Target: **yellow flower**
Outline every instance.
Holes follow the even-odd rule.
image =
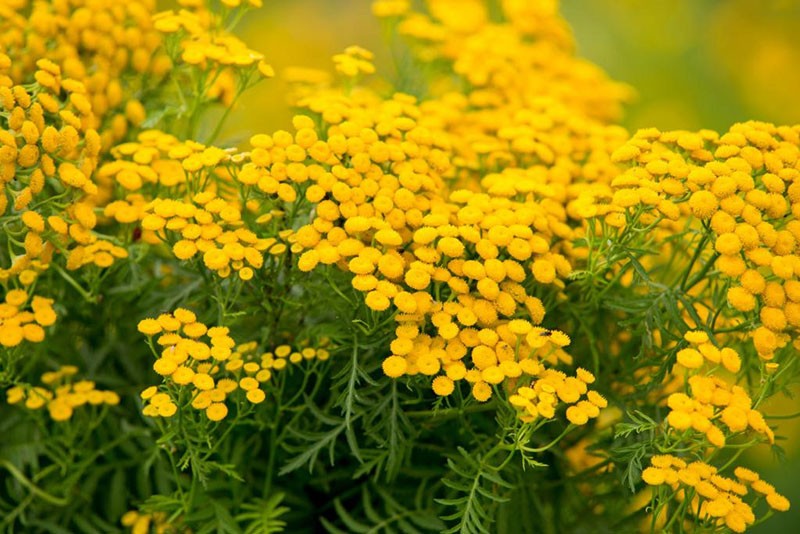
[[[734,255],[739,253],[742,248],[742,243],[739,237],[734,233],[724,233],[717,237],[715,244],[715,250],[721,254],[726,255]]]
[[[704,362],[704,359],[701,353],[695,349],[691,348],[687,348],[680,350],[677,354],[677,362],[685,367],[689,369],[696,369],[702,366]]]
[[[211,404],[206,409],[206,414],[210,421],[216,421],[214,422],[220,421],[226,417],[228,413],[228,407],[223,403],[216,402]]]
[[[777,338],[774,332],[762,326],[756,329],[753,333],[753,339],[754,345],[758,353],[763,357],[772,353],[776,350],[778,342]]]
[[[209,374],[205,373],[196,373],[193,378],[192,382],[197,389],[205,391],[211,390],[215,386],[214,380]]]
[[[730,305],[737,310],[745,312],[755,309],[757,301],[753,295],[743,287],[739,286],[735,286],[728,289],[727,295],[727,299]]]
[[[566,416],[570,423],[577,425],[583,425],[588,422],[589,418],[585,410],[582,409],[578,406],[569,406],[566,411]]]
[[[691,427],[692,423],[692,419],[690,414],[685,412],[679,411],[672,411],[667,415],[667,420],[670,426],[671,426],[677,430],[685,430]]]
[[[718,448],[724,447],[726,441],[724,435],[721,430],[717,427],[712,425],[706,432],[706,437],[711,444]]]
[[[721,362],[724,367],[729,371],[733,373],[738,373],[741,368],[741,359],[738,353],[734,350],[726,347],[721,350]]]
[[[648,467],[642,471],[642,479],[646,484],[654,486],[660,485],[665,482],[665,473],[663,469],[656,467]]]
[[[259,404],[265,400],[266,396],[263,390],[259,389],[254,389],[247,391],[246,396],[248,401],[254,404]]]
[[[472,393],[473,397],[479,402],[485,402],[489,400],[492,395],[492,389],[487,383],[482,381],[479,381],[473,384]]]
[[[163,218],[157,215],[153,214],[147,214],[143,219],[141,223],[143,229],[152,231],[156,231],[160,230],[165,227],[166,222]]]
[[[520,319],[515,319],[508,323],[509,330],[516,335],[523,336],[527,334],[531,330],[532,326],[530,322]]]
[[[617,162],[624,162],[632,160],[639,156],[641,153],[641,148],[631,144],[627,144],[623,145],[614,151],[611,156],[612,161]]]
[[[140,321],[137,326],[138,331],[148,336],[153,336],[161,332],[162,332],[162,327],[156,319],[148,318]]]
[[[710,219],[717,210],[718,208],[718,199],[711,193],[703,189],[692,194],[689,200],[689,206],[693,214],[700,219]]]
[[[216,248],[211,248],[204,253],[203,260],[206,267],[212,270],[220,270],[228,266],[230,259],[222,249]]]
[[[595,376],[590,372],[582,368],[578,368],[576,371],[576,375],[578,379],[587,384],[592,384],[595,380]]]
[[[773,509],[777,511],[784,512],[790,510],[790,503],[788,499],[782,495],[774,492],[767,495],[766,498],[767,504]]]
[[[455,387],[452,379],[446,376],[437,376],[433,381],[432,386],[434,393],[439,396],[447,396],[454,392]]]
[[[168,376],[172,374],[178,367],[177,363],[173,360],[166,358],[160,358],[154,363],[153,368],[157,373],[163,376]]]
[[[396,378],[405,374],[407,367],[406,359],[400,356],[390,356],[383,361],[382,368],[385,375],[391,378]]]
[[[73,408],[64,400],[59,399],[48,403],[48,409],[50,416],[54,421],[58,421],[60,422],[65,421],[71,418],[73,414]]]
[[[390,300],[383,294],[378,291],[370,291],[366,296],[365,300],[365,304],[371,309],[377,311],[382,311],[387,310],[390,304]]]
[[[587,399],[593,404],[599,408],[604,408],[608,406],[608,401],[601,395],[595,391],[588,391],[587,395]]]
[[[430,275],[424,271],[411,268],[405,275],[405,281],[408,286],[414,289],[421,290],[427,288],[430,282]]]

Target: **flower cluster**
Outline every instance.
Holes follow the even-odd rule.
[[[374,57],[372,53],[358,46],[349,46],[343,53],[335,55],[333,58],[336,70],[347,77],[355,77],[361,74],[371,74],[375,72],[375,67],[371,62]]]
[[[690,500],[689,510],[697,517],[717,526],[725,526],[735,532],[743,532],[755,522],[754,505],[745,501],[751,489],[758,496],[765,496],[770,509],[780,511],[788,511],[790,505],[787,499],[776,492],[773,486],[760,479],[759,475],[748,469],[737,467],[734,471],[737,480],[720,475],[715,467],[707,463],[699,461],[688,463],[680,458],[670,455],[660,455],[651,457],[651,465],[643,471],[642,478],[650,487],[669,486],[679,500]]]
[[[539,417],[546,419],[552,419],[560,403],[567,405],[565,414],[568,421],[575,425],[584,425],[591,419],[598,417],[601,409],[607,407],[608,403],[606,399],[596,391],[588,390],[587,385],[595,382],[595,378],[590,372],[578,367],[576,377],[570,377],[559,371],[550,369],[538,374],[534,369],[528,373],[536,377],[530,386],[519,387],[514,394],[509,397],[509,402],[520,410],[520,418],[525,422],[533,422]]]
[[[530,286],[557,295],[572,270],[567,254],[574,254],[569,242],[576,234],[558,203],[565,189],[547,185],[547,173],[538,169],[510,169],[485,175],[478,190],[446,186],[443,178],[458,172],[447,156],[454,148],[431,117],[443,111],[427,110],[409,95],[396,94],[389,100],[381,100],[364,88],[356,88],[346,97],[323,88],[297,101],[326,124],[324,138],[312,130],[315,121],[301,115],[295,118],[296,135],[278,132],[290,164],[275,171],[266,155],[250,154],[253,160],[265,159],[259,183],[266,179],[274,191],[284,176],[305,188],[304,199],[314,205],[314,220],[296,231],[295,242],[304,249],[296,265],[303,272],[334,264],[352,273],[352,287],[363,293],[365,306],[376,312],[393,311],[398,325],[382,370],[390,377],[421,374],[432,377],[434,393],[443,397],[452,394],[458,381],[467,380],[475,399],[486,402],[492,395],[492,386],[540,370],[541,361],[571,363],[571,358],[563,349],[570,341],[564,333],[539,327],[546,313],[541,299],[530,292]]]
[[[774,434],[759,411],[752,408],[752,399],[742,387],[730,384],[714,376],[695,375],[689,378],[690,396],[684,393],[674,393],[669,396],[667,403],[671,410],[667,418],[668,424],[673,428],[680,431],[691,429],[705,434],[706,438],[714,447],[721,448],[726,444],[725,434],[713,421],[721,421],[731,433],[745,432],[748,428],[767,437],[770,443],[774,442]]]
[[[145,216],[145,209],[149,202],[158,198],[156,191],[170,191],[169,200],[182,199],[211,185],[216,185],[218,180],[228,180],[223,168],[231,161],[230,152],[214,147],[209,147],[193,141],[180,141],[176,137],[157,130],[147,130],[140,133],[135,140],[117,145],[111,149],[110,154],[114,159],[102,165],[96,174],[96,178],[104,190],[113,191],[113,196],[104,204],[104,216],[126,225],[140,223]],[[139,226],[127,227],[130,232],[142,231],[140,238],[147,243],[155,244],[161,241],[153,231]]]
[[[6,393],[8,403],[12,405],[22,403],[28,410],[37,410],[46,407],[52,420],[59,422],[67,421],[72,417],[75,409],[86,405],[93,406],[107,405],[112,406],[119,404],[120,398],[116,392],[107,390],[100,390],[96,388],[95,382],[88,380],[82,380],[74,381],[73,377],[79,372],[76,366],[63,366],[57,370],[44,373],[41,377],[41,382],[45,385],[32,387],[20,385],[9,388]]]
[[[714,245],[706,264],[713,264],[720,276],[731,281],[727,295],[730,306],[745,317],[757,315],[760,325],[750,333],[757,351],[763,360],[772,360],[777,350],[796,338],[794,333],[800,325],[799,258],[796,252],[800,233],[800,223],[797,219],[800,199],[797,181],[800,176],[800,130],[796,127],[776,127],[767,123],[750,122],[735,125],[722,135],[707,130],[696,133],[681,131],[663,133],[653,129],[639,131],[612,155],[615,161],[630,163],[630,168],[614,180],[611,202],[597,206],[608,224],[625,225],[625,212],[644,209],[643,225],[662,220],[673,228],[690,215],[702,228],[701,250],[707,244]]]
[[[598,67],[574,56],[573,42],[566,24],[559,14],[555,3],[508,1],[502,2],[504,21],[495,23],[485,2],[477,0],[454,2],[450,0],[429,1],[429,13],[407,12],[398,25],[398,32],[409,38],[423,61],[445,60],[452,64],[452,72],[464,79],[482,95],[484,102],[501,100],[526,105],[517,98],[525,94],[561,102],[586,115],[602,118],[615,118],[620,112],[619,102],[629,96],[629,89],[608,79]]]
[[[19,289],[7,291],[4,297],[4,302],[0,303],[0,345],[5,348],[16,347],[24,341],[38,343],[44,340],[45,336],[44,327],[52,326],[55,322],[57,317],[53,307],[53,300],[34,295],[29,295],[26,291]]]
[[[116,160],[105,165],[98,172],[100,179],[116,183],[124,198],[106,204],[104,214],[123,224],[139,223],[142,241],[153,244],[164,242],[170,246],[175,257],[184,262],[200,256],[205,266],[225,279],[234,271],[243,280],[250,280],[264,264],[264,255],[281,256],[292,248],[294,240],[292,229],[283,224],[275,224],[285,212],[284,206],[297,200],[297,191],[290,184],[308,179],[297,174],[297,165],[287,162],[286,148],[291,158],[299,145],[280,144],[285,140],[278,133],[274,136],[258,135],[252,138],[253,151],[240,153],[190,141],[180,142],[173,136],[157,131],[146,131],[139,135],[137,141],[118,145],[111,151]]]
[[[143,89],[163,78],[171,67],[171,62],[161,48],[162,40],[152,20],[156,2],[152,0],[134,0],[123,5],[110,0],[76,0],[65,3],[49,2],[12,2],[0,7],[0,42],[11,57],[9,78],[21,84],[35,81],[45,87],[59,88],[56,74],[37,67],[37,62],[45,57],[67,77],[85,87],[85,92],[71,97],[83,108],[92,110],[92,115],[86,118],[86,127],[100,131],[103,146],[107,147],[123,138],[131,126],[138,126],[145,118],[144,106],[138,99]]]
[[[720,365],[733,374],[738,373],[741,368],[741,359],[737,351],[729,347],[718,348],[710,341],[706,332],[694,330],[688,332],[684,335],[684,339],[690,343],[690,347],[684,348],[677,352],[677,362],[687,369],[697,369],[702,367],[706,363]]]
[[[597,103],[578,103],[558,94],[561,75],[553,72],[553,94],[546,96],[527,82],[534,76],[541,78],[549,63],[536,57],[545,51],[526,42],[525,35],[539,32],[516,23],[493,24],[478,4],[470,2],[466,8],[472,22],[465,27],[447,15],[451,11],[431,3],[432,17],[406,12],[406,6],[374,6],[385,16],[404,16],[397,28],[418,43],[433,41],[418,49],[423,60],[446,59],[468,83],[467,96],[446,90],[423,102],[398,94],[386,102],[358,86],[345,96],[324,87],[301,94],[296,103],[324,121],[326,137],[309,136],[309,154],[315,161],[307,174],[314,183],[306,189],[306,199],[316,204],[314,222],[298,230],[296,240],[305,249],[297,265],[303,272],[322,264],[343,264],[354,275],[353,286],[364,293],[366,306],[376,311],[396,310],[397,332],[383,370],[391,377],[421,373],[434,377],[434,391],[442,396],[452,393],[455,381],[467,379],[476,398],[486,401],[491,395],[491,385],[522,375],[519,366],[524,360],[572,361],[562,349],[570,340],[559,332],[547,338],[511,332],[506,325],[518,318],[529,330],[542,322],[545,311],[541,300],[527,289],[533,286],[557,293],[572,270],[569,258],[578,254],[570,242],[581,233],[581,213],[569,213],[563,206],[579,194],[570,181],[611,180],[617,170],[609,154],[626,139],[624,130],[603,125]],[[603,82],[604,91],[591,93],[608,103],[608,111],[625,95],[622,87]],[[477,63],[469,50],[490,38],[508,49],[494,48]],[[519,6],[506,6],[512,21],[523,18]],[[576,62],[566,49],[557,52],[571,68]],[[545,24],[552,29],[564,25],[554,16]],[[455,178],[451,187],[445,187],[442,177]],[[511,65],[511,55],[521,59]]]
[[[61,68],[50,60],[42,59],[37,62],[35,90],[25,86],[0,83],[0,105],[7,112],[0,114],[0,188],[0,217],[4,223],[3,248],[10,252],[10,257],[0,256],[0,280],[18,277],[22,285],[30,285],[54,260],[55,254],[60,253],[66,257],[66,269],[73,270],[90,263],[102,268],[111,266],[116,258],[127,258],[127,251],[93,233],[97,222],[92,197],[99,192],[92,178],[101,151],[101,140],[98,132],[89,126],[96,120],[83,82],[62,76]],[[9,60],[0,56],[0,72]]]
[[[219,11],[211,11],[203,2],[185,1],[180,3],[185,7],[176,12],[172,10],[158,13],[153,17],[154,28],[165,35],[165,49],[175,64],[187,67],[195,74],[199,75],[196,80],[197,91],[194,96],[197,102],[219,100],[226,106],[231,106],[241,93],[257,81],[256,70],[259,77],[273,77],[274,72],[271,66],[265,62],[263,54],[250,49],[242,40],[225,30],[229,22],[247,7],[258,7],[262,3],[258,0],[251,0],[247,2],[223,2]]]
[[[255,269],[261,268],[264,262],[264,250],[277,255],[286,250],[285,244],[279,247],[275,240],[260,238],[253,232],[242,226],[241,213],[237,207],[210,192],[194,195],[191,202],[183,202],[167,199],[157,199],[145,206],[143,211],[142,228],[154,232],[163,232],[164,239],[172,244],[172,252],[178,260],[187,261],[201,254],[204,266],[224,278],[234,272],[243,280],[251,280]]]
[[[142,413],[152,417],[172,417],[184,402],[189,402],[194,409],[204,411],[210,421],[220,421],[228,415],[228,407],[225,402],[230,395],[240,390],[251,405],[263,403],[266,395],[261,385],[271,380],[273,371],[281,371],[291,364],[313,359],[326,360],[329,356],[328,349],[307,347],[294,351],[290,345],[279,345],[271,352],[256,355],[257,343],[253,342],[237,345],[226,327],[208,327],[197,320],[196,314],[186,309],[179,308],[170,314],[163,314],[153,319],[144,319],[138,323],[138,330],[149,338],[161,351],[152,367],[164,380],[161,386],[150,386],[141,393],[141,398],[148,402]]]
[[[430,87],[433,97],[422,104],[426,119],[425,126],[442,128],[453,146],[453,163],[470,182],[479,181],[488,171],[509,168],[534,171],[538,184],[550,186],[565,206],[575,197],[613,179],[618,172],[608,155],[629,136],[622,128],[606,124],[620,114],[620,104],[630,96],[629,88],[609,80],[598,68],[574,56],[572,39],[554,3],[506,1],[502,3],[503,22],[494,20],[484,2],[470,0],[457,4],[440,0],[428,3],[429,13],[405,12],[398,23],[398,32],[408,38],[422,64],[444,61],[451,69],[432,69]],[[570,187],[572,182],[586,183],[581,189]],[[453,73],[459,82],[453,84]]]
[[[115,198],[119,201],[133,194],[152,195],[152,189],[163,188],[175,195],[200,192],[222,180],[231,180],[226,172],[227,166],[237,163],[242,158],[234,155],[232,150],[224,150],[214,146],[208,146],[192,140],[181,141],[176,137],[158,130],[145,130],[137,135],[136,140],[114,146],[110,152],[114,160],[101,166],[96,176],[100,182],[116,190]]]

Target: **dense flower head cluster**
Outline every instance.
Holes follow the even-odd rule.
[[[514,394],[509,397],[509,402],[521,411],[520,418],[525,422],[534,422],[540,417],[546,419],[553,419],[560,403],[567,405],[565,416],[569,422],[575,425],[584,425],[590,420],[598,417],[601,409],[607,407],[608,403],[606,399],[596,391],[588,390],[587,386],[595,381],[595,377],[588,371],[579,367],[575,377],[568,376],[564,373],[553,369],[549,369],[539,373],[532,369],[527,373],[536,377],[529,386],[519,387]]]
[[[330,354],[325,347],[314,348],[308,346],[295,350],[289,345],[278,345],[273,351],[257,354],[258,343],[252,342],[236,345],[227,327],[209,327],[198,321],[194,312],[180,307],[175,312],[141,320],[137,329],[149,338],[157,358],[152,368],[164,378],[161,386],[150,386],[140,394],[147,403],[143,410],[144,415],[155,417],[171,417],[177,413],[179,405],[188,402],[194,409],[204,411],[210,421],[220,421],[228,415],[226,400],[235,392],[244,392],[240,396],[253,406],[262,403],[267,396],[261,385],[271,380],[274,371],[281,371],[289,365],[312,359],[327,360]]]
[[[120,401],[119,395],[115,391],[97,389],[95,382],[88,380],[77,380],[73,378],[79,370],[74,366],[63,366],[57,370],[44,373],[41,377],[42,386],[17,385],[10,388],[6,391],[7,402],[12,405],[22,403],[28,410],[38,410],[46,407],[50,417],[53,421],[61,422],[69,420],[73,415],[75,409],[85,406],[117,405]]]
[[[684,131],[663,132],[653,129],[640,131],[613,154],[615,161],[629,163],[630,167],[612,182],[611,202],[597,206],[608,224],[625,225],[624,213],[630,210],[644,209],[644,225],[660,219],[673,229],[689,216],[705,229],[703,244],[714,245],[709,257],[720,276],[732,281],[727,294],[729,305],[743,317],[757,316],[759,326],[750,332],[755,348],[763,360],[771,360],[781,347],[796,340],[796,330],[800,326],[799,287],[800,262],[796,251],[800,233],[797,180],[800,176],[800,130],[796,127],[776,127],[767,123],[749,122],[735,125],[722,135],[707,130],[696,133]]]
[[[308,128],[314,123],[307,117],[297,117],[295,143],[285,149],[296,147],[298,161],[314,160],[308,168],[298,165],[286,167],[286,175],[302,182],[309,181],[304,198],[316,205],[314,221],[296,231],[295,242],[305,249],[297,261],[300,271],[309,271],[320,265],[337,264],[353,274],[352,287],[364,293],[366,306],[375,311],[396,310],[397,330],[384,370],[390,376],[422,374],[435,377],[435,392],[453,392],[452,381],[467,379],[480,400],[489,400],[491,385],[521,374],[515,360],[548,355],[555,361],[570,359],[561,348],[570,342],[561,332],[545,338],[543,329],[533,329],[545,316],[541,300],[527,293],[525,282],[561,287],[572,269],[565,256],[551,251],[549,241],[532,229],[538,227],[544,235],[570,232],[568,227],[544,205],[513,200],[539,188],[532,176],[505,181],[500,174],[488,175],[483,181],[486,194],[460,188],[443,197],[441,174],[451,169],[444,152],[448,147],[435,145],[436,134],[416,123],[421,114],[414,98],[399,94],[371,109],[360,98],[340,99],[338,107],[318,106],[329,98],[325,92],[302,102],[312,111],[321,112],[321,119],[329,124],[326,138],[321,140]],[[517,314],[522,314],[513,332],[507,325]],[[518,336],[526,341],[515,355]],[[470,352],[471,365],[460,360]]]
[[[279,132],[277,146],[272,136],[258,135],[252,138],[253,149],[249,152],[225,150],[191,141],[182,142],[162,131],[143,131],[136,141],[118,145],[110,151],[116,159],[98,170],[99,179],[113,183],[123,199],[111,201],[104,207],[104,215],[124,224],[135,224],[130,230],[141,229],[141,240],[150,244],[167,243],[178,260],[187,261],[198,256],[206,267],[224,278],[235,272],[242,280],[249,281],[264,264],[264,255],[281,256],[294,248],[294,231],[281,221],[287,206],[297,201],[299,184],[307,180],[307,168],[287,160],[284,147],[292,157],[294,149],[305,150],[296,145],[284,146]],[[163,193],[165,187],[171,194]]]
[[[690,499],[691,503],[689,509],[695,516],[717,526],[725,526],[735,532],[743,532],[756,521],[753,509],[758,498],[765,497],[768,506],[773,510],[785,512],[790,508],[788,500],[777,492],[772,485],[763,481],[757,473],[742,467],[734,468],[735,479],[722,476],[714,466],[701,461],[688,462],[673,455],[658,455],[651,458],[651,465],[643,471],[642,478],[647,484],[656,488],[662,486],[671,488],[679,500]],[[755,500],[749,492],[755,493]]]
[[[138,126],[144,119],[144,107],[137,98],[149,84],[161,79],[171,67],[171,62],[161,49],[161,35],[155,30],[152,18],[156,2],[152,0],[136,0],[122,4],[111,0],[76,0],[67,2],[27,1],[5,3],[0,9],[0,41],[11,56],[10,79],[21,84],[36,81],[44,86],[57,87],[54,75],[37,67],[37,61],[45,57],[63,72],[65,78],[81,83],[85,89],[82,96],[76,95],[74,99],[94,113],[86,118],[86,127],[99,130],[105,148],[123,138],[131,126]]]
[[[219,10],[209,9],[205,2],[189,1],[178,2],[184,7],[178,11],[170,10],[158,13],[152,17],[154,28],[165,36],[165,49],[173,63],[190,67],[200,74],[197,80],[197,93],[212,100],[219,99],[224,105],[232,105],[238,95],[261,77],[273,77],[274,72],[261,53],[251,49],[240,39],[225,29],[230,20],[249,7],[260,7],[261,1],[255,0],[246,2],[222,1]]]
[[[297,150],[298,162],[313,160],[307,171],[297,164],[290,174],[313,183],[305,189],[305,199],[315,204],[315,219],[296,233],[296,243],[305,249],[297,261],[300,271],[310,271],[319,265],[336,264],[353,274],[352,287],[364,293],[365,305],[376,312],[393,311],[398,325],[383,370],[390,377],[421,374],[433,377],[434,392],[445,397],[454,391],[456,381],[467,380],[476,399],[484,402],[492,396],[492,386],[528,374],[522,367],[538,368],[540,361],[571,363],[571,358],[563,349],[570,341],[565,334],[539,327],[546,313],[541,299],[531,293],[530,287],[541,287],[540,293],[558,294],[572,270],[569,258],[577,253],[571,243],[581,233],[580,215],[569,214],[564,205],[579,193],[572,178],[613,176],[609,153],[626,138],[623,129],[609,129],[590,117],[570,119],[570,113],[581,114],[562,103],[546,99],[532,100],[524,111],[519,111],[519,100],[505,93],[478,105],[478,88],[473,101],[450,92],[422,102],[401,93],[383,101],[366,88],[356,87],[346,94],[323,86],[299,95],[296,103],[323,122],[325,137],[313,132],[314,120],[296,118],[296,143],[307,148],[308,156]],[[513,115],[518,126],[504,119]]]
[[[0,115],[0,160],[0,213],[6,229],[2,239],[9,256],[0,255],[0,279],[19,278],[21,285],[30,285],[40,273],[48,269],[56,254],[66,257],[66,269],[75,270],[88,263],[107,268],[118,258],[127,258],[127,251],[100,237],[93,231],[97,223],[93,197],[99,190],[92,178],[101,150],[101,139],[96,130],[90,126],[96,122],[83,82],[63,76],[60,66],[47,59],[37,61],[35,89],[20,85],[12,85],[9,78],[0,83],[0,104],[5,112]],[[8,58],[4,55],[0,60],[0,71],[8,67]]]
[[[547,84],[555,93],[547,95],[525,81],[535,76],[538,84],[550,63],[534,58],[545,51],[531,49],[521,36],[526,32],[513,24],[493,25],[480,4],[470,2],[460,7],[458,20],[448,16],[451,6],[430,2],[431,17],[405,11],[408,6],[374,4],[379,16],[403,16],[398,30],[425,46],[419,50],[423,59],[446,58],[469,83],[466,95],[445,89],[423,102],[410,101],[404,146],[416,131],[430,132],[434,139],[447,140],[437,148],[452,155],[446,166],[437,170],[446,178],[457,178],[453,187],[412,188],[394,166],[388,167],[400,181],[385,209],[379,193],[366,196],[366,202],[397,221],[389,220],[391,229],[382,229],[359,212],[343,210],[353,202],[345,187],[331,187],[324,198],[317,200],[316,189],[308,188],[306,197],[328,211],[328,202],[336,207],[333,232],[345,231],[338,249],[346,249],[347,269],[354,274],[353,287],[365,293],[366,305],[376,311],[397,310],[398,329],[383,370],[390,376],[443,373],[434,379],[434,392],[451,394],[454,380],[468,380],[477,399],[488,400],[492,385],[520,375],[516,360],[550,353],[553,363],[571,359],[561,348],[567,343],[534,341],[513,351],[517,336],[504,329],[504,324],[518,315],[530,327],[540,324],[545,314],[541,300],[527,292],[530,283],[561,287],[572,269],[567,257],[575,254],[571,242],[581,231],[580,214],[568,213],[564,206],[580,193],[572,181],[588,178],[610,181],[616,169],[608,154],[626,139],[625,130],[606,126],[585,111],[598,112],[598,105],[584,106],[559,96],[556,83]],[[350,164],[358,172],[358,147],[366,140],[365,163],[385,167],[382,149],[385,142],[380,106],[387,106],[366,91],[353,91],[346,97],[324,89],[299,98],[297,104],[317,113],[326,124],[342,127]],[[319,264],[339,261],[320,232],[302,228],[297,232],[298,244],[315,247],[300,256],[299,269],[308,270]],[[369,144],[370,130],[346,132],[355,113],[379,134],[378,144]],[[610,102],[624,98],[622,89],[608,84],[608,92],[594,91]],[[339,143],[338,129],[327,127],[328,143]],[[565,69],[574,72],[574,57],[564,51]],[[479,66],[471,55],[470,46],[483,49]],[[487,56],[485,39],[499,44]],[[464,25],[464,12],[475,14],[470,25]],[[523,7],[510,4],[506,7],[513,16]],[[562,23],[553,16],[551,29]],[[378,116],[362,118],[366,111]]]
[[[407,36],[422,63],[446,61],[462,83],[453,86],[451,75],[441,76],[447,70],[433,69],[429,90],[433,97],[422,104],[426,119],[446,132],[453,145],[453,165],[472,182],[479,180],[487,170],[513,167],[535,172],[536,180],[553,188],[563,206],[589,186],[573,187],[572,182],[608,182],[615,176],[616,170],[608,155],[628,137],[624,129],[606,123],[619,115],[620,104],[628,98],[629,89],[619,83],[609,81],[601,71],[574,56],[572,39],[553,2],[502,2],[505,22],[494,21],[483,1],[454,2],[440,0],[428,2],[428,13],[408,12],[398,22],[398,33]]]
[[[737,351],[729,347],[718,348],[715,344],[711,342],[708,335],[703,331],[694,330],[688,332],[684,335],[684,339],[689,342],[689,346],[678,351],[676,357],[678,363],[685,368],[693,370],[701,368],[705,364],[713,364],[717,366],[721,366],[730,372],[735,374],[739,372],[742,364],[741,359]]]
[[[38,343],[44,340],[45,334],[44,328],[51,326],[55,323],[57,317],[53,307],[53,300],[31,294],[21,289],[12,289],[4,294],[4,302],[0,303],[0,345],[6,348],[15,347],[26,341],[34,343]]]
[[[750,429],[767,437],[770,443],[774,443],[774,434],[759,411],[752,408],[752,399],[742,387],[729,384],[714,376],[693,375],[689,380],[691,396],[684,393],[674,393],[669,396],[667,403],[671,410],[667,418],[668,425],[679,431],[690,429],[703,433],[710,444],[718,448],[723,447],[726,442],[725,435],[717,423],[722,423],[732,435]]]
[[[255,233],[242,226],[240,211],[236,206],[209,192],[195,194],[191,202],[183,202],[166,199],[157,199],[143,209],[142,228],[156,233],[172,244],[172,252],[178,260],[187,261],[196,256],[201,257],[205,267],[224,278],[234,272],[243,280],[251,280],[255,269],[261,268],[264,262],[264,250],[279,255],[287,246],[272,239],[259,238]]]
[[[224,169],[227,165],[236,163],[231,150],[224,150],[214,146],[208,146],[192,140],[181,141],[175,136],[156,130],[145,130],[137,135],[136,140],[116,145],[110,151],[114,160],[101,166],[97,174],[98,180],[104,184],[116,189],[115,198],[123,198],[131,194],[152,194],[152,189],[165,188],[176,195],[203,191],[207,186],[216,185],[217,180],[222,178]]]

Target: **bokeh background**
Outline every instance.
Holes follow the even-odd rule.
[[[736,121],[755,119],[784,124],[800,124],[800,0],[561,0],[563,13],[573,27],[579,54],[602,66],[614,78],[631,84],[639,96],[630,106],[622,123],[631,130],[653,126],[663,129],[725,129]],[[287,67],[298,66],[330,69],[332,55],[355,43],[375,51],[379,72],[391,78],[393,68],[379,22],[370,15],[370,0],[268,0],[263,8],[248,15],[237,31],[252,48],[263,52],[279,74]],[[796,419],[781,422],[781,436],[786,438],[786,457],[780,460],[766,447],[745,459],[793,502],[793,508],[749,532],[800,533],[800,425]],[[229,142],[237,143],[255,133],[289,126],[286,84],[278,77],[259,85],[244,97],[222,135]],[[785,397],[772,401],[765,411],[776,414],[791,414],[800,411],[799,399]]]

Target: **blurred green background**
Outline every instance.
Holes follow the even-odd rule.
[[[563,13],[573,27],[580,53],[605,68],[612,77],[629,83],[637,89],[639,98],[631,107],[625,122],[631,128],[654,126],[661,128],[722,129],[737,121],[756,119],[787,124],[800,123],[800,68],[800,1],[794,0],[562,0]]]
[[[602,66],[614,78],[628,83],[636,89],[638,97],[629,107],[622,124],[631,129],[654,126],[663,129],[725,129],[735,122],[754,119],[784,124],[800,123],[800,0],[562,0],[562,12],[573,27],[579,54]],[[370,0],[273,0],[241,22],[238,32],[252,48],[263,52],[280,76],[259,85],[244,97],[222,136],[229,142],[240,142],[254,133],[288,127],[290,115],[286,102],[287,88],[279,73],[288,66],[300,66],[330,69],[332,55],[356,43],[376,52],[379,72],[392,73],[379,22],[370,15]],[[796,419],[782,422],[779,435],[786,438],[786,458],[779,461],[766,446],[745,460],[792,501],[793,509],[774,518],[749,532],[800,532],[800,425]],[[777,415],[800,412],[798,399],[775,399],[764,410]]]

